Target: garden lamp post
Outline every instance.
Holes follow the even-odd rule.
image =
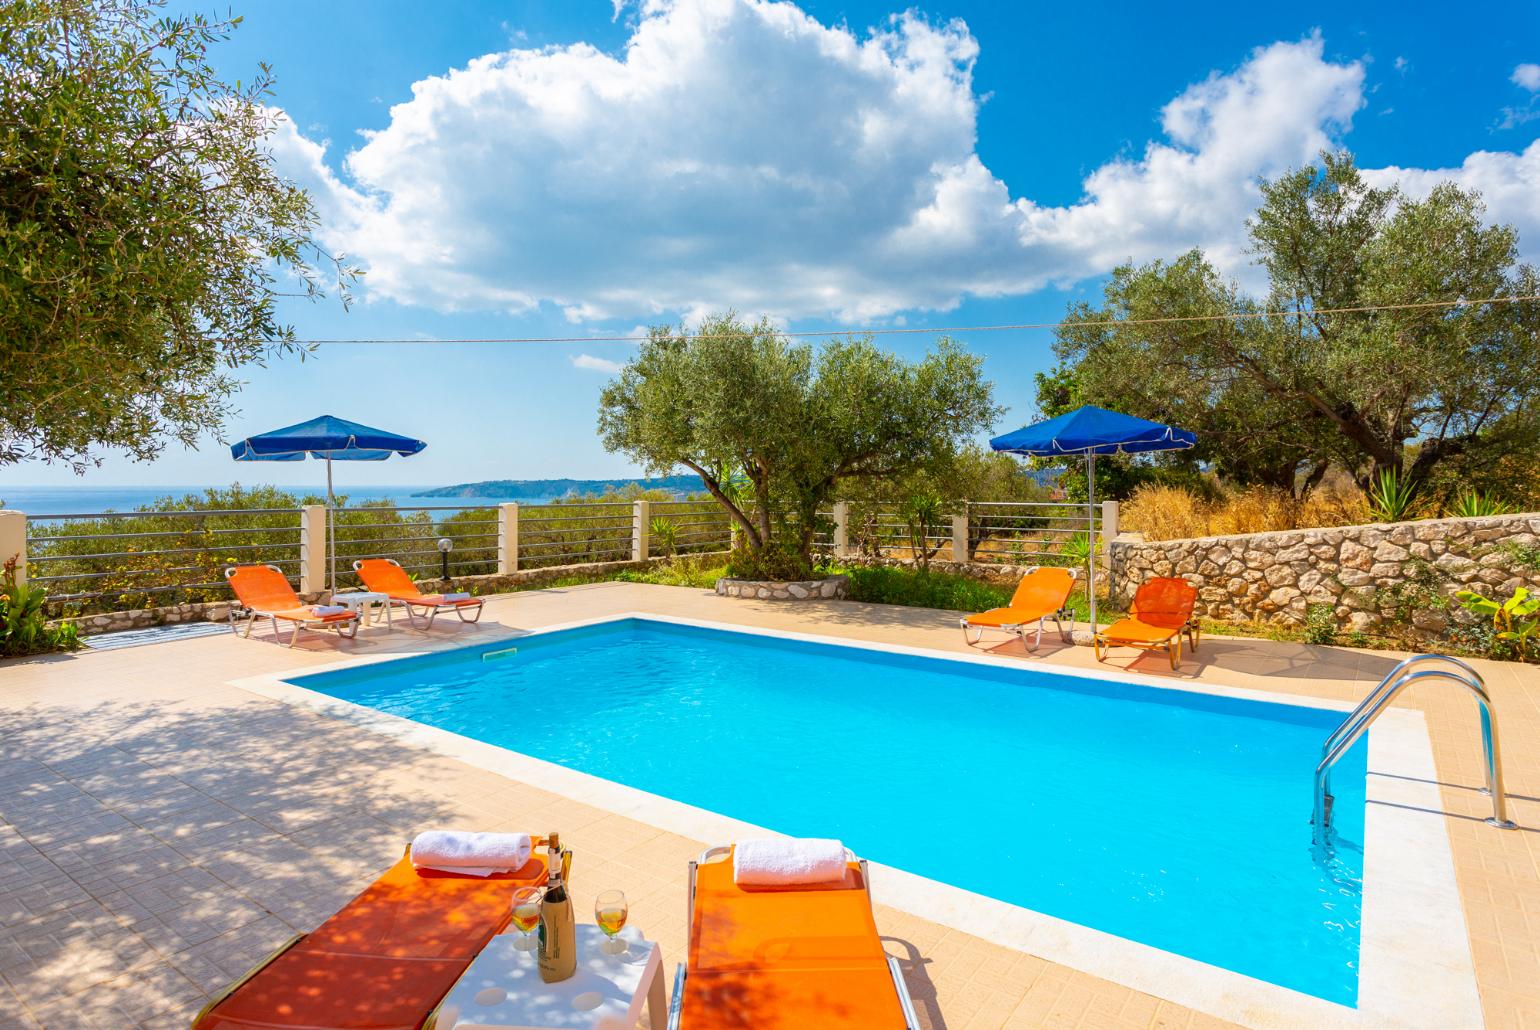
[[[449,565],[450,552],[452,551],[453,543],[450,538],[440,538],[437,542],[437,547],[441,554],[441,563],[442,579],[447,582],[450,578]]]

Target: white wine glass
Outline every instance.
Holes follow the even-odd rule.
[[[614,955],[622,954],[628,950],[628,943],[623,939],[617,938],[617,934],[625,927],[628,916],[628,904],[625,894],[619,890],[606,890],[599,894],[595,903],[595,916],[597,924],[606,935],[607,939],[600,947],[603,954]]]
[[[522,935],[515,945],[516,950],[527,952],[535,949],[536,945],[532,936],[534,930],[539,926],[541,917],[541,908],[545,892],[544,888],[536,886],[525,886],[520,888],[513,894],[511,923]]]

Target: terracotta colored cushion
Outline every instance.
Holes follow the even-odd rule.
[[[680,1030],[814,1030],[900,1030],[905,1025],[903,1013],[888,967],[868,964],[845,968],[830,966],[814,969],[781,969],[769,971],[688,971],[684,985]]]
[[[1150,625],[1129,617],[1112,624],[1101,631],[1102,638],[1111,641],[1124,641],[1142,643],[1161,643],[1169,640],[1181,632],[1181,626],[1173,627]]]
[[[1129,615],[1131,619],[1149,625],[1176,629],[1185,625],[1191,618],[1197,594],[1196,587],[1182,579],[1171,577],[1156,577],[1140,585],[1130,606]]]
[[[731,860],[700,865],[697,872],[696,917],[692,926],[688,967],[692,970],[761,969],[789,966],[808,969],[826,963],[841,965],[863,961],[881,964],[886,960],[871,912],[871,903],[857,865],[848,866],[845,884],[792,888],[742,888],[733,883]]]
[[[409,1030],[419,1027],[473,959],[509,921],[513,891],[522,885],[545,882],[545,859],[538,854],[521,870],[482,879],[414,869],[406,856],[329,920],[265,967],[199,1021],[193,1030],[276,1030],[325,1027],[340,1030]]]

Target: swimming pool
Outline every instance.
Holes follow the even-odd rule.
[[[1337,712],[1055,673],[1036,667],[967,662],[637,619],[623,620],[288,680],[297,685],[789,834],[839,837],[865,857],[912,873],[1332,1001],[1354,1006],[1358,994],[1366,761],[1363,743],[1339,765],[1333,779],[1338,846],[1329,865],[1319,862],[1310,845],[1311,775],[1324,738],[1342,717]]]

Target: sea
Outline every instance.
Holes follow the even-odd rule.
[[[191,494],[200,495],[208,488],[196,486],[43,486],[13,485],[0,482],[0,509],[18,510],[33,518],[54,515],[133,511],[167,497],[179,498]],[[512,502],[527,504],[545,503],[554,499],[551,495],[465,498],[423,497],[414,495],[435,488],[431,485],[400,485],[378,486],[349,484],[336,488],[339,495],[346,495],[349,505],[385,500],[400,506],[432,506],[453,507],[462,500],[467,507]],[[324,485],[311,484],[279,485],[279,489],[303,496],[324,493]]]

